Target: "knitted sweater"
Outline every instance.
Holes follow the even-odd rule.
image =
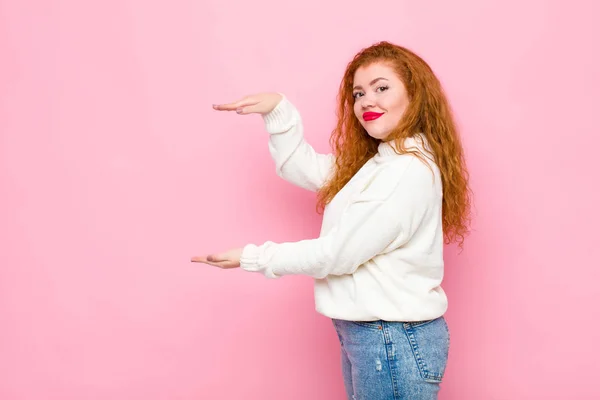
[[[332,318],[360,321],[371,321],[381,319],[389,321],[416,321],[432,319],[443,315],[447,308],[447,298],[441,286],[443,275],[442,187],[440,171],[433,161],[423,135],[405,139],[404,148],[420,152],[427,157],[425,162],[410,154],[397,154],[391,142],[380,142],[377,154],[362,167],[325,208],[320,236],[314,239],[283,243],[248,244],[244,247],[241,258],[241,268],[247,271],[258,272],[270,278],[298,274],[312,276],[315,280],[314,293],[317,312]],[[335,159],[332,154],[318,154],[304,139],[302,122],[298,110],[284,97],[274,110],[263,116],[269,139],[269,149],[276,166],[277,173],[284,179],[305,189],[316,191],[326,182],[333,170]]]

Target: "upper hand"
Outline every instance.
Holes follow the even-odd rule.
[[[213,109],[221,111],[235,111],[239,114],[245,115],[248,114],[257,113],[263,115],[267,114],[275,108],[284,97],[278,93],[261,93],[258,94],[247,96],[232,103],[224,104],[217,104],[213,105]]]
[[[212,254],[205,256],[195,256],[191,258],[192,262],[202,263],[214,266],[225,269],[229,269],[236,268],[240,267],[240,259],[242,252],[243,248],[236,248],[223,253],[217,254]]]

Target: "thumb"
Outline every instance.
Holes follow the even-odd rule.
[[[207,256],[207,260],[211,262],[218,262],[227,261],[228,259],[226,255],[224,254],[212,254]]]
[[[247,106],[240,107],[237,109],[237,113],[243,115],[255,113],[261,113],[263,107],[262,104],[258,103],[259,104],[255,104]]]

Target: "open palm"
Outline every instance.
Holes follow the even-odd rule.
[[[243,248],[236,248],[223,253],[217,254],[213,254],[205,256],[195,256],[191,258],[191,262],[202,263],[218,267],[224,269],[229,269],[236,268],[240,267],[240,259]]]

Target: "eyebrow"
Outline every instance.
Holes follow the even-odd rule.
[[[371,86],[380,80],[387,80],[387,79],[382,77],[378,77],[370,82],[369,85]],[[353,90],[357,89],[361,89],[363,88],[359,85],[358,85],[354,87]]]

